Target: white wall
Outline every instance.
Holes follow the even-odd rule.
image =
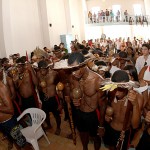
[[[100,7],[100,9],[105,11],[107,9],[112,9],[112,5],[121,5],[121,13],[124,13],[125,10],[128,10],[128,13],[132,15],[133,13],[134,15],[133,4],[141,4],[142,8],[142,11],[144,15],[145,13],[144,1],[142,0],[87,0],[87,5],[88,11],[90,11],[92,7],[98,7],[96,6]],[[150,0],[146,0],[148,1]]]
[[[146,15],[150,15],[150,0],[144,0],[145,7]]]
[[[6,56],[8,56],[8,55],[13,53],[13,49],[12,36],[11,23],[10,6],[11,8],[10,4],[10,0],[2,0],[2,16],[3,20],[2,21],[3,31],[3,35],[5,48]]]
[[[67,34],[67,29],[65,13],[64,1],[62,0],[47,0],[47,6],[48,22],[50,24],[52,24],[52,27],[49,27],[50,42],[50,46],[52,47],[56,44],[58,45],[60,42],[60,35],[65,34]]]
[[[3,26],[2,21],[3,23],[2,10],[2,1],[0,1],[0,23],[1,21],[0,26],[0,58],[7,56],[6,55],[5,47],[4,40]]]
[[[12,35],[13,51],[14,53],[19,52],[22,54],[20,55],[25,55],[25,52],[26,50],[30,52],[30,51],[34,50],[36,46],[43,47],[43,37],[41,28],[40,23],[41,21],[38,12],[38,5],[37,0],[10,0],[10,11],[11,27]]]
[[[47,4],[46,0],[40,0],[36,1],[38,2],[38,11],[39,17],[41,21],[40,22],[40,27],[42,31],[43,39],[43,43],[44,47],[50,47],[50,42],[49,27],[48,21],[47,8]]]
[[[80,42],[85,39],[85,21],[84,17],[85,19],[84,5],[84,1],[82,0],[70,0],[70,6],[71,22],[73,26],[74,24],[74,28],[72,28],[72,32],[74,39],[76,34],[78,36],[76,37]]]
[[[107,37],[107,38],[109,37],[113,39],[120,37],[122,37],[126,39],[128,37],[134,38],[132,37],[136,36],[138,38],[142,38],[146,40],[150,39],[150,26],[147,27],[146,24],[144,27],[140,25],[131,25],[133,26],[127,25],[117,25],[101,26],[93,26],[87,25],[85,29],[86,40],[92,39],[96,39],[101,37],[102,33],[104,33]]]
[[[52,48],[56,44],[60,44],[60,35],[65,34],[69,34],[78,35],[78,39],[84,39],[84,23],[82,7],[82,0],[2,0],[2,11],[3,15],[2,20],[3,29],[1,26],[1,30],[4,34],[3,39],[4,37],[4,44],[7,57],[11,54],[19,52],[21,55],[25,55],[26,49],[29,53],[34,50],[37,45],[42,48],[45,46]],[[52,23],[52,27],[48,26]],[[71,26],[74,25],[74,28]]]

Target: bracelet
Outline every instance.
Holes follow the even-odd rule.
[[[98,126],[99,129],[104,129],[104,127]]]

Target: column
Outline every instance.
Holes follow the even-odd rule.
[[[150,8],[149,10],[150,6],[150,0],[144,0],[145,10],[146,11],[146,15],[150,15]]]
[[[70,11],[69,0],[64,0],[64,6],[65,10],[66,22],[67,30],[67,34],[72,34],[72,29],[71,18]]]
[[[39,0],[37,1],[38,3],[39,15],[41,22],[40,26],[41,25],[42,32],[43,38],[42,36],[43,40],[43,43],[44,47],[48,47],[49,49],[50,45],[50,41],[49,28],[48,18],[47,11],[47,5],[46,0]]]
[[[1,21],[0,28],[0,40],[1,38],[0,43],[0,56],[1,58],[6,57],[5,45],[4,40],[3,26],[3,18],[2,13],[3,15],[2,10],[2,1],[0,1],[0,23]]]

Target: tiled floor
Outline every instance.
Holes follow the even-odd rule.
[[[40,150],[82,150],[82,147],[80,139],[78,133],[77,134],[77,143],[78,144],[74,145],[72,140],[66,138],[66,136],[70,133],[71,133],[68,121],[64,121],[63,119],[65,118],[63,116],[61,117],[62,119],[61,132],[60,136],[55,135],[54,133],[56,128],[56,124],[52,114],[50,114],[51,119],[51,123],[53,127],[53,128],[46,131],[46,133],[51,143],[50,144],[49,146],[48,144],[44,137],[43,137],[39,140],[39,144]],[[5,139],[4,141],[0,141],[0,150],[7,150],[7,142]],[[94,150],[93,144],[91,143],[89,143],[89,150]],[[102,146],[101,150],[107,150],[107,149],[103,147],[105,146]],[[14,147],[12,150],[16,150]]]

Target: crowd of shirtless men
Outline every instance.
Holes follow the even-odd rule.
[[[89,139],[93,141],[95,150],[99,150],[101,146],[101,141],[110,150],[126,150],[130,148],[133,148],[137,150],[150,150],[150,97],[149,92],[150,88],[150,46],[148,42],[138,41],[135,36],[132,42],[129,37],[126,41],[120,38],[113,42],[111,39],[103,39],[92,41],[84,41],[80,43],[76,40],[71,42],[71,52],[70,54],[61,42],[59,46],[55,45],[52,51],[46,47],[42,49],[37,47],[29,56],[28,52],[25,57],[18,54],[14,54],[9,58],[0,58],[0,129],[4,136],[6,136],[9,142],[13,142],[18,150],[21,149],[31,149],[30,145],[27,144],[23,147],[19,147],[14,141],[10,133],[13,127],[18,123],[16,118],[26,109],[34,107],[41,109],[46,113],[46,119],[43,128],[46,130],[52,127],[49,114],[51,111],[56,121],[56,129],[55,134],[60,136],[61,130],[61,121],[62,119],[60,113],[64,112],[65,120],[69,120],[70,126],[72,132],[69,137],[74,139],[76,132],[79,132],[83,150],[88,150]]]

